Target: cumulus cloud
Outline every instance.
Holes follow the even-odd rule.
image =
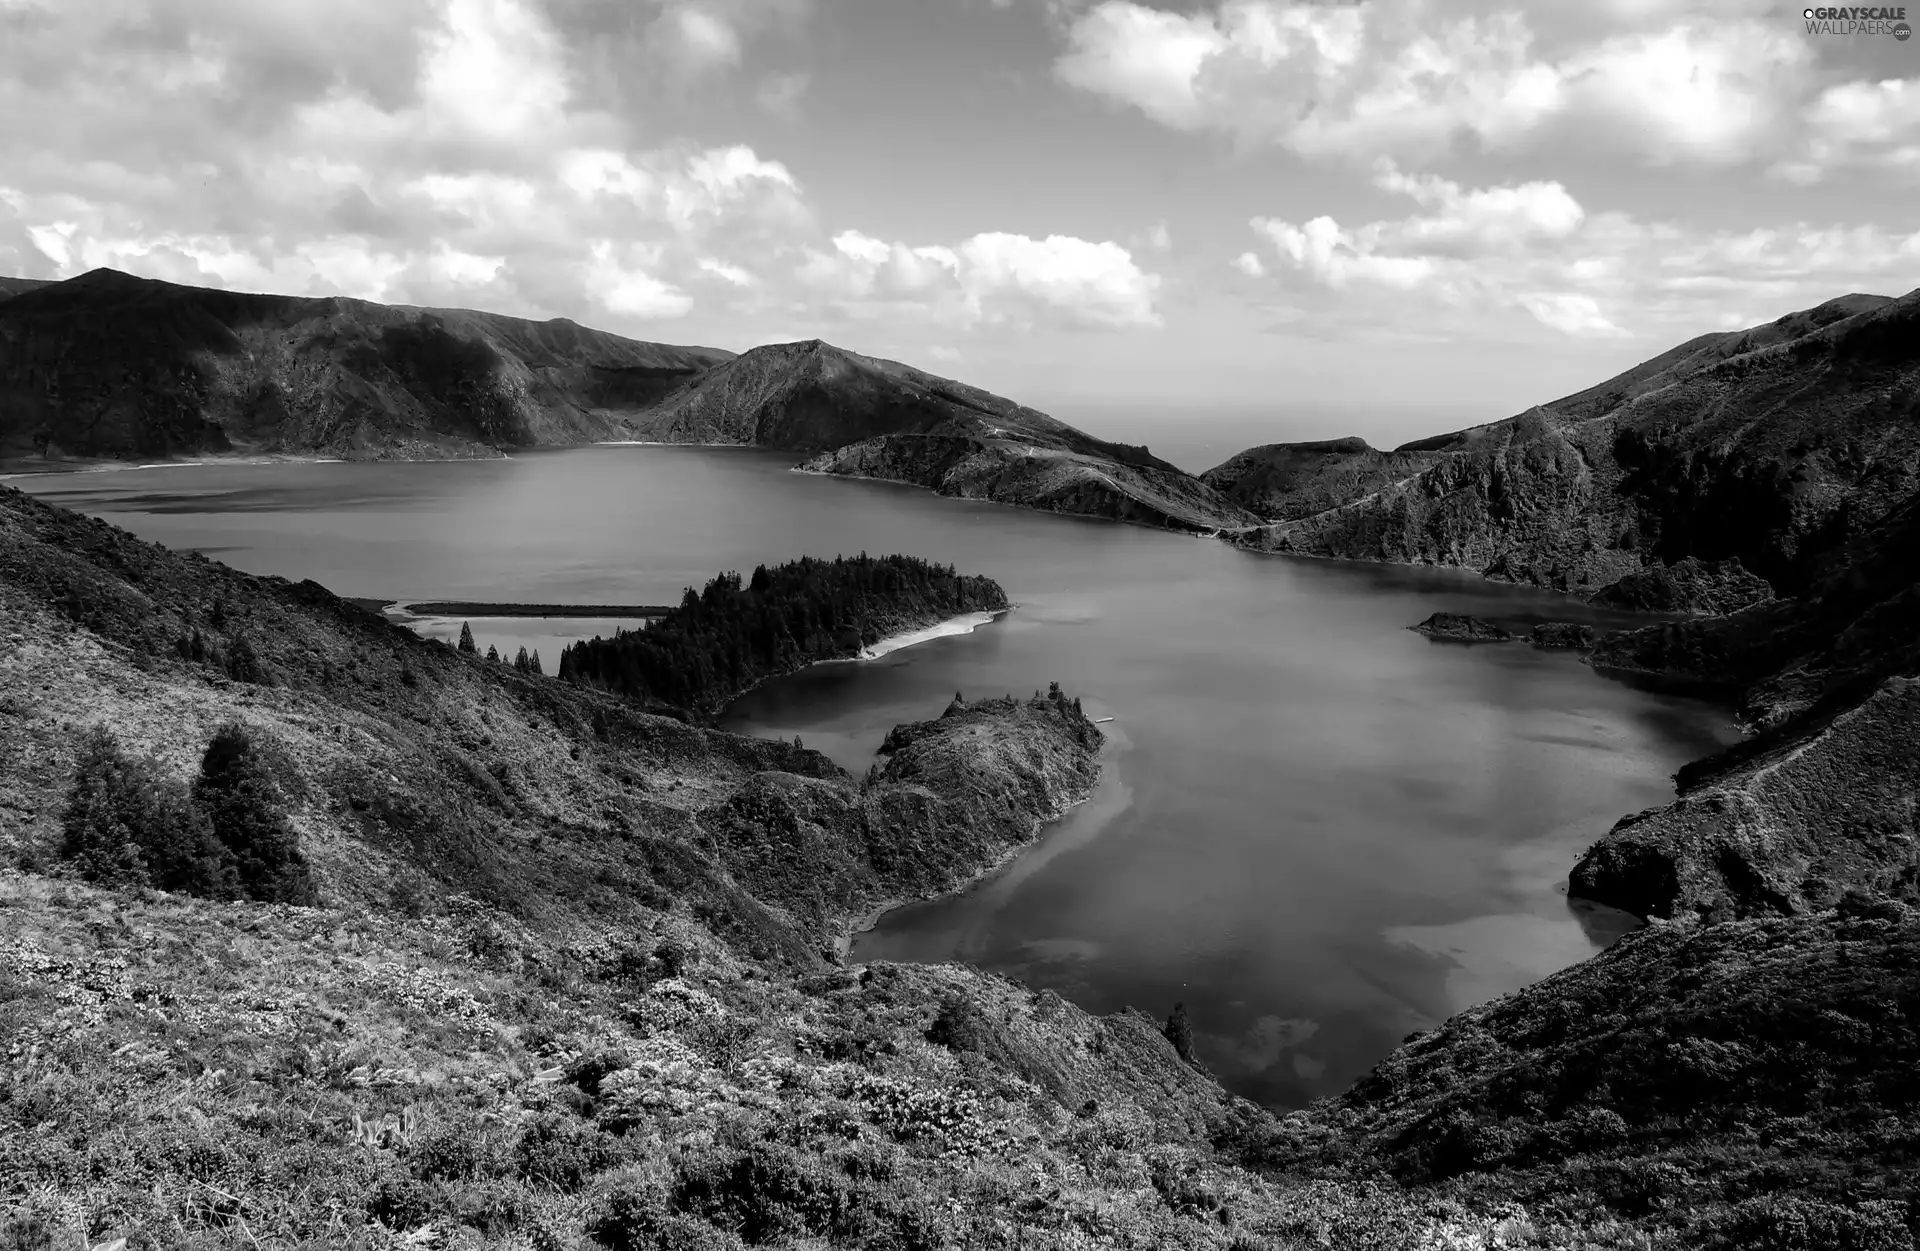
[[[1776,164],[1774,172],[1796,183],[1820,182],[1836,170],[1855,165],[1871,166],[1912,176],[1920,173],[1920,78],[1846,82],[1829,87],[1812,102],[1805,112],[1806,129],[1801,148]]]
[[[1102,0],[1068,12],[1055,74],[1070,85],[1128,106],[1171,128],[1223,132],[1317,157],[1381,155],[1426,162],[1469,144],[1494,152],[1539,150],[1576,140],[1593,152],[1612,152],[1652,164],[1724,164],[1769,155],[1795,130],[1801,105],[1820,87],[1813,42],[1765,6],[1750,2],[1659,4],[1622,0],[1600,6],[1486,12],[1443,0],[1363,0],[1345,5],[1292,0],[1219,0],[1193,11],[1177,12],[1130,0]]]
[[[1114,328],[1152,323],[1154,281],[1116,244],[980,233],[951,246],[898,247],[823,228],[795,172],[751,147],[664,141],[635,146],[621,120],[591,100],[581,58],[544,0],[148,0],[141,15],[112,0],[75,0],[24,10],[9,0],[0,64],[0,269],[57,278],[105,265],[183,282],[586,319],[637,333],[698,308],[795,316],[826,289],[854,308],[883,301],[953,325],[986,327],[1043,320]],[[705,73],[738,64],[751,31],[805,8],[798,0],[694,0],[645,6],[644,39],[675,39]]]
[[[1375,184],[1416,201],[1421,212],[1349,227],[1326,215],[1302,223],[1257,216],[1249,225],[1264,241],[1281,279],[1336,294],[1347,311],[1366,310],[1378,324],[1431,319],[1437,309],[1462,309],[1482,314],[1511,308],[1558,332],[1578,338],[1663,333],[1670,327],[1719,325],[1751,308],[1804,306],[1823,301],[1842,289],[1879,289],[1887,273],[1920,264],[1920,229],[1907,234],[1872,226],[1845,228],[1800,226],[1742,231],[1700,229],[1613,212],[1589,214],[1557,182],[1470,189],[1430,176],[1412,178],[1385,164],[1376,171]],[[1256,254],[1234,263],[1252,277],[1269,268]]]
[[[979,233],[956,244],[912,246],[848,231],[833,237],[831,249],[814,251],[800,273],[809,288],[855,317],[895,316],[904,310],[943,324],[967,327],[1050,324],[1081,328],[1128,329],[1161,324],[1153,303],[1160,279],[1140,268],[1129,252],[1118,244],[1057,235],[1041,239],[1010,233]]]

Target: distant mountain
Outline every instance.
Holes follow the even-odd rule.
[[[643,343],[588,329],[566,320],[536,322],[476,312],[392,307],[352,299],[253,295],[182,286],[100,269],[64,282],[43,285],[9,279],[0,297],[0,456],[43,450],[74,457],[153,456],[235,450],[372,457],[493,455],[498,449],[629,437],[631,420],[684,382],[732,356],[722,350]]]
[[[50,281],[0,276],[0,303],[20,294],[54,284]]]
[[[1253,524],[1258,518],[1143,447],[1101,441],[1043,413],[971,386],[813,340],[755,348],[703,375],[636,422],[638,437],[674,442],[731,443],[819,453],[801,467],[814,472],[907,482],[950,495],[1195,531]]]
[[[1644,603],[1659,578],[1618,592],[1641,607],[1722,611],[1761,596],[1754,574],[1782,596],[1806,590],[1832,552],[1920,488],[1920,291],[1899,299],[1853,294],[1748,330],[1699,337],[1601,384],[1505,420],[1404,445],[1393,452],[1305,453],[1318,445],[1254,449],[1205,476],[1229,496],[1267,513],[1272,523],[1233,536],[1246,547],[1314,555],[1467,567],[1497,578],[1590,595],[1647,570],[1695,560],[1684,575],[1666,579],[1676,602]],[[1432,462],[1400,479],[1393,476],[1424,456]]]
[[[826,456],[806,466],[823,473],[904,480],[948,494],[1198,531],[1252,525],[1262,520],[1145,449],[1098,440],[1044,414],[970,386],[815,341],[759,347],[738,358],[722,350],[637,342],[561,320],[533,322],[478,312],[391,307],[361,301],[253,295],[175,285],[100,269],[58,284],[9,279],[0,288],[0,457],[119,458],[236,451],[371,458],[492,456],[505,449],[621,439],[747,445]]]

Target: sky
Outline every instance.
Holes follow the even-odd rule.
[[[1852,291],[1899,295],[1920,286],[1920,42],[1879,27],[1810,29],[1803,9],[1741,0],[1366,0],[1325,4],[1281,0],[0,0],[0,274],[63,279],[103,265],[181,283],[571,319],[641,339],[731,348],[813,337],[964,379],[1110,435],[1192,442],[1223,427],[1276,438],[1359,434],[1383,445],[1510,414],[1584,387],[1697,334],[1756,324]]]

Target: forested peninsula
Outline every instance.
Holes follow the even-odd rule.
[[[903,555],[875,557],[863,554],[829,560],[807,558],[774,567],[758,566],[744,583],[738,573],[722,573],[697,593],[690,587],[675,610],[642,628],[572,644],[562,653],[558,674],[564,680],[712,714],[757,683],[821,661],[853,658],[880,640],[971,613],[1004,611],[1009,605],[1004,591],[990,577],[961,575],[954,568]]]

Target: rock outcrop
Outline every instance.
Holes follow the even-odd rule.
[[[1646,612],[1722,615],[1773,599],[1772,589],[1765,581],[1746,571],[1737,560],[1704,562],[1690,556],[1670,565],[1654,565],[1623,577],[1591,596],[1591,602],[1602,607]]]
[[[1529,633],[1529,640],[1533,647],[1544,649],[1591,649],[1595,644],[1598,632],[1591,626],[1577,623],[1552,622],[1535,625]]]
[[[1502,642],[1511,640],[1516,636],[1510,631],[1469,615],[1443,612],[1436,612],[1421,622],[1406,628],[1433,639],[1466,642]]]
[[[477,312],[393,307],[342,298],[313,299],[232,293],[140,279],[108,269],[61,282],[26,286],[0,303],[0,456],[147,457],[234,450],[354,458],[492,456],[504,449],[634,437],[631,422],[672,391],[732,356],[724,351],[636,342],[560,320],[535,322]]]

